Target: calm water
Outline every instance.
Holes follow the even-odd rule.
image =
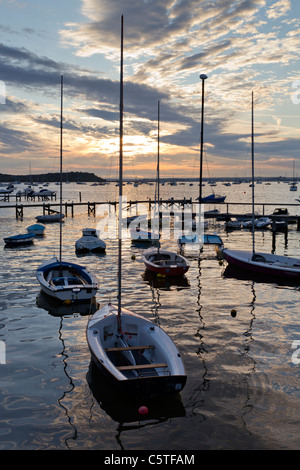
[[[89,311],[70,306],[55,310],[41,295],[35,272],[40,263],[58,252],[58,224],[47,224],[44,238],[37,239],[31,247],[15,249],[0,248],[1,281],[0,316],[0,339],[6,343],[6,364],[0,364],[1,389],[0,404],[0,449],[35,450],[46,449],[141,450],[264,449],[299,449],[300,412],[299,374],[300,366],[294,342],[299,340],[299,286],[234,277],[216,258],[213,249],[206,248],[200,260],[195,252],[186,252],[191,264],[185,280],[179,285],[145,278],[144,266],[140,259],[142,249],[125,240],[123,254],[123,305],[160,324],[168,332],[181,351],[188,375],[187,383],[181,394],[173,400],[148,403],[123,402],[98,378],[90,364],[90,357],[85,334]],[[75,217],[66,219],[63,232],[64,258],[86,265],[98,276],[100,285],[96,300],[101,304],[111,301],[116,302],[117,280],[116,240],[107,240],[106,256],[87,256],[79,259],[75,254],[74,245],[84,227],[96,227],[97,218],[87,216],[87,208],[75,208]],[[67,184],[64,189],[65,200],[78,202],[81,191],[82,201],[111,200],[117,195],[117,187],[112,183],[105,186]],[[18,233],[25,233],[27,228],[41,212],[38,208],[25,209],[24,221],[16,221],[13,210],[0,210],[0,238]],[[256,186],[257,202],[294,202],[298,194],[289,192],[287,183]],[[210,229],[221,235],[227,247],[251,247],[251,237],[248,231],[224,232],[224,223],[212,221]],[[287,240],[282,233],[276,235],[276,253],[300,257],[300,235],[295,226],[290,226]],[[251,189],[247,183],[226,187],[219,183],[216,192],[226,194],[228,202],[251,201]],[[161,188],[161,196],[188,197],[197,195],[199,186],[186,184],[175,186],[166,185]],[[154,198],[154,186],[144,184],[136,188],[129,184],[124,187],[129,199]],[[257,249],[272,251],[272,231],[263,231],[256,234]],[[149,414],[145,420],[136,411],[142,403],[149,406]],[[178,248],[174,240],[165,240],[164,246]],[[204,195],[211,193],[210,187],[203,187]],[[297,207],[289,211],[297,215]]]

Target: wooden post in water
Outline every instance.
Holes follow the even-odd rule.
[[[88,216],[93,215],[95,218],[95,211],[96,205],[97,204],[88,202]]]
[[[22,221],[23,217],[23,207],[22,203],[19,207],[19,205],[16,205],[16,218],[17,220],[21,219]]]

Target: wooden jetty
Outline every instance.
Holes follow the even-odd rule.
[[[52,200],[50,201],[56,200],[56,192],[52,192],[54,193],[50,195],[32,194],[10,194],[12,193],[4,194],[0,194],[0,201],[3,202],[10,202],[10,200],[14,200],[17,201],[15,202],[24,200],[27,201],[31,201]]]
[[[41,203],[37,195],[26,198],[26,203],[19,204],[16,199],[16,204],[4,204],[0,205],[0,209],[14,209],[15,213],[17,219],[23,219],[25,208],[41,208],[43,215],[55,213],[59,211],[60,204],[52,201],[57,199],[51,196],[43,196],[43,201],[48,201]],[[300,215],[274,215],[273,213],[267,214],[267,208],[282,207],[295,207],[299,208],[299,204],[291,203],[292,204],[276,203],[256,203],[255,208],[261,208],[263,213],[254,217],[259,217],[266,216],[273,220],[285,220],[287,225],[297,223],[297,230],[300,230]],[[96,216],[96,212],[97,206],[105,205],[109,205],[116,208],[119,202],[115,201],[81,202],[79,202],[67,202],[63,203],[65,217],[69,216],[74,217],[76,207],[83,206],[87,207],[87,212],[88,216]],[[205,213],[205,218],[216,218],[219,220],[227,220],[231,217],[240,217],[246,214],[229,211],[230,207],[246,208],[250,203],[223,202],[223,203],[212,204],[218,206],[221,210],[215,212],[213,211]],[[189,209],[194,217],[196,212],[197,201],[192,201],[192,198],[175,199],[171,198],[166,200],[160,199],[160,210],[168,209],[172,211],[172,207],[175,207],[177,211]],[[129,210],[140,204],[144,205],[148,207],[148,217],[156,203],[150,199],[140,201],[134,200],[127,201],[127,209]],[[206,205],[211,206],[212,202],[202,203],[204,210]],[[9,199],[2,199],[2,202],[9,202]]]
[[[15,209],[15,214],[17,219],[22,219],[24,215],[24,209],[37,207],[42,209],[43,215],[57,213],[60,207],[60,203],[47,202],[41,203],[37,203],[33,202],[33,203],[20,204],[16,203],[15,205],[0,205],[0,209]],[[74,215],[74,211],[75,207],[82,206],[87,206],[88,216],[96,216],[96,210],[97,206],[106,205],[117,207],[118,203],[117,201],[113,201],[83,202],[67,202],[63,203],[63,206],[65,213],[66,218],[70,213],[72,218]],[[175,200],[173,198],[166,200],[160,200],[160,206],[163,207],[163,205],[169,206],[176,205],[183,207],[186,205],[192,207],[192,200],[183,199],[179,200]],[[144,201],[127,201],[127,208],[133,207],[139,204],[147,205],[148,209],[151,210],[151,207],[156,203],[150,199]]]

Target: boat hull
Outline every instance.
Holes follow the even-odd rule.
[[[245,251],[222,249],[222,255],[229,264],[241,269],[246,270],[268,276],[275,276],[283,279],[288,278],[300,279],[300,259],[274,255],[266,253],[256,253],[257,261],[252,261],[252,251]],[[258,261],[259,257],[263,257],[266,261]]]
[[[104,241],[99,238],[98,237],[96,229],[91,228],[87,228],[82,230],[83,234],[82,237],[76,241],[75,246],[75,250],[77,254],[98,253],[105,253],[106,249],[106,245]]]
[[[80,254],[95,253],[105,253],[106,249],[106,245],[99,240],[99,244],[93,240],[90,242],[87,240],[78,240],[75,245],[75,249],[76,253]]]
[[[224,202],[226,198],[226,196],[215,196],[214,194],[212,195],[211,195],[201,198],[201,202],[205,202],[220,203]]]
[[[42,236],[44,235],[45,227],[43,225],[37,224],[35,224],[28,227],[27,226],[27,230],[29,234],[35,234],[37,236]]]
[[[166,250],[159,250],[160,263],[158,265],[157,262],[158,250],[149,249],[145,251],[142,257],[146,269],[154,273],[159,274],[165,276],[182,276],[186,274],[190,267],[186,259],[182,256],[176,253],[170,252]]]
[[[45,214],[47,215],[37,216],[36,215],[36,220],[39,222],[50,223],[54,222],[58,222],[63,221],[64,217],[64,214]]]
[[[154,324],[145,318],[122,308],[121,320],[122,324],[122,340],[117,328],[117,307],[109,304],[95,313],[88,323],[87,330],[87,340],[93,361],[99,370],[123,395],[137,398],[162,396],[180,392],[186,384],[186,373],[178,350],[169,336],[158,325]],[[110,347],[121,344],[126,347]],[[121,366],[124,362],[131,365]],[[144,346],[135,346],[140,343]]]
[[[106,252],[106,248],[102,247],[91,248],[84,246],[77,247],[76,245],[75,249],[77,254],[85,254],[92,253],[99,254],[103,254]]]
[[[43,292],[51,297],[61,301],[85,301],[93,298],[96,294],[98,287],[98,282],[96,277],[88,272],[84,267],[74,264],[75,263],[62,262],[62,268],[70,274],[68,276],[64,275],[60,278],[58,277],[54,279],[53,273],[59,271],[60,263],[55,257],[40,266],[37,270],[36,275]],[[57,284],[54,282],[57,278]],[[69,279],[71,282],[65,281]],[[59,282],[61,278],[61,285]]]
[[[8,247],[17,247],[21,246],[28,245],[32,244],[35,237],[35,235],[33,234],[25,234],[23,235],[18,235],[10,237],[4,238],[5,246]]]
[[[187,377],[183,375],[174,377],[161,376],[148,378],[144,377],[138,378],[138,384],[136,379],[122,381],[115,379],[103,365],[99,361],[96,356],[91,354],[94,363],[102,375],[107,378],[113,386],[117,387],[120,392],[127,397],[136,398],[140,398],[145,397],[150,398],[154,398],[158,396],[165,396],[175,394],[181,391],[184,387],[186,383]]]

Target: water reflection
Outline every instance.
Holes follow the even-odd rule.
[[[67,384],[61,396],[57,400],[59,406],[63,409],[68,421],[68,422],[72,429],[72,435],[64,439],[65,444],[69,449],[69,440],[76,440],[78,432],[76,426],[73,424],[71,415],[68,408],[63,403],[67,395],[72,393],[75,389],[75,385],[71,376],[68,372],[68,361],[69,357],[66,351],[65,341],[63,337],[63,325],[64,317],[68,316],[72,316],[76,314],[85,315],[89,315],[95,312],[99,306],[95,298],[92,299],[87,302],[83,302],[75,303],[77,302],[63,303],[58,301],[47,295],[41,289],[36,299],[37,306],[44,309],[52,316],[60,318],[58,333],[58,337],[62,347],[61,351],[57,354],[62,358],[63,370],[64,374],[67,380]]]
[[[145,283],[149,284],[150,287],[155,288],[161,289],[170,290],[174,287],[178,290],[186,288],[190,288],[190,283],[188,279],[184,274],[184,276],[172,277],[157,276],[157,275],[146,270],[142,275],[142,278]]]
[[[205,347],[204,334],[205,324],[204,319],[202,314],[201,293],[202,286],[201,285],[201,277],[202,273],[201,268],[201,262],[202,260],[199,256],[198,261],[197,290],[198,293],[197,298],[197,306],[196,311],[198,315],[199,321],[195,335],[195,337],[199,339],[199,345],[196,354],[202,361],[203,370],[202,381],[193,391],[186,406],[192,408],[192,415],[199,414],[195,411],[198,407],[202,407],[204,403],[204,399],[203,392],[207,392],[209,389],[208,369],[206,364],[205,355],[207,351]],[[201,418],[204,422],[206,419],[204,414],[201,414]]]
[[[227,265],[223,273],[223,278],[230,278],[240,280],[255,281],[256,283],[273,284],[280,286],[296,287],[300,290],[299,283],[299,279],[286,278],[282,277],[268,275],[260,273],[240,269],[231,265]]]
[[[154,286],[150,284],[150,290],[151,288],[153,306],[151,306],[152,315],[153,315],[155,323],[160,326],[159,309],[161,307],[160,298],[160,289],[155,287]]]
[[[244,338],[244,342],[242,347],[241,356],[247,357],[250,362],[248,368],[248,372],[243,379],[245,383],[246,387],[246,399],[244,405],[244,412],[241,418],[244,423],[245,427],[247,427],[246,419],[246,415],[250,413],[253,409],[253,405],[251,401],[250,394],[249,377],[255,373],[256,362],[250,354],[250,349],[252,344],[254,340],[253,335],[253,325],[256,318],[255,315],[255,300],[256,302],[255,284],[253,280],[251,283],[251,289],[253,296],[250,305],[250,317],[249,326],[243,334]]]
[[[60,353],[63,363],[63,367],[64,373],[68,381],[69,387],[63,393],[61,397],[57,399],[59,405],[64,411],[68,421],[73,430],[73,434],[69,437],[66,437],[64,441],[67,447],[69,448],[69,443],[67,442],[71,439],[76,441],[77,435],[77,427],[73,424],[71,416],[67,407],[64,406],[63,401],[67,395],[73,391],[75,387],[74,383],[71,377],[68,373],[68,355],[66,352],[65,343],[62,334],[63,320],[62,316],[60,320],[59,331],[59,338],[62,344],[62,349]]]
[[[122,395],[119,390],[108,381],[100,372],[92,360],[91,360],[86,378],[88,384],[95,400],[99,403],[100,407],[118,424],[116,438],[121,450],[125,450],[121,438],[121,434],[132,429],[140,429],[146,426],[150,426],[157,425],[175,417],[185,417],[185,409],[182,403],[180,393],[166,397],[153,399],[134,400]],[[141,414],[139,410],[141,406],[148,408],[148,414]]]
[[[36,301],[38,307],[42,308],[47,311],[50,315],[55,316],[61,316],[68,315],[79,314],[83,316],[93,314],[99,307],[99,303],[97,302],[95,297],[85,302],[61,302],[57,300],[52,298],[46,294],[41,290],[38,295]]]

